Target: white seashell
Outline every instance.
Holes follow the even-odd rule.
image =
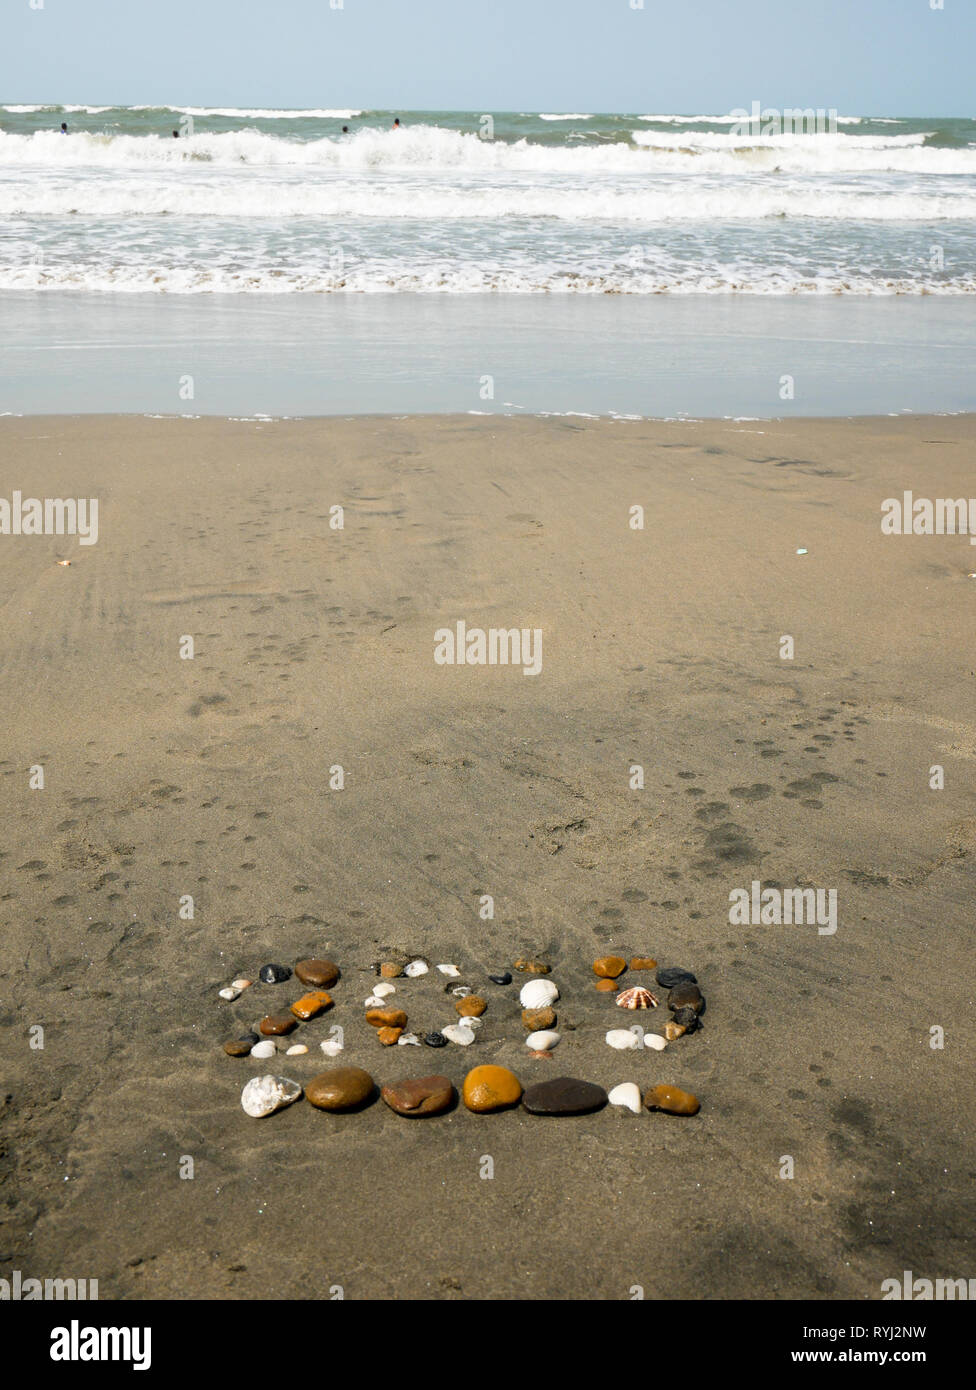
[[[309,1048],[303,1044],[295,1044],[287,1049],[285,1056],[301,1055],[308,1054]]]
[[[385,982],[376,985],[373,991],[373,997],[383,999],[395,993],[397,988],[391,983]]]
[[[450,1041],[463,1046],[469,1045],[475,1041],[475,1032],[469,1027],[461,1025],[449,1025],[441,1030],[443,1035]]]
[[[296,1082],[284,1077],[269,1075],[252,1078],[244,1087],[241,1096],[242,1109],[251,1117],[263,1117],[295,1101],[302,1093],[302,1087]]]
[[[483,1017],[477,1016],[463,1016],[460,1025],[475,1030],[480,1029],[484,1023]]]
[[[338,1055],[344,1048],[343,1042],[339,1039],[335,1037],[331,1037],[322,1041],[320,1045],[323,1052],[328,1056],[333,1057]]]
[[[664,1050],[667,1045],[667,1041],[663,1036],[649,1032],[644,1034],[644,1047],[656,1050]]]
[[[232,1001],[237,999],[243,991],[239,988],[231,986],[220,989],[219,993],[219,997],[225,1000]]]
[[[403,1033],[397,1040],[397,1046],[412,1045],[420,1045],[419,1037],[413,1033]]]
[[[533,1050],[542,1051],[552,1050],[560,1041],[562,1036],[557,1032],[550,1030],[542,1030],[529,1034],[525,1039],[526,1046]]]
[[[373,994],[364,1001],[364,1007],[368,1009],[383,1007],[384,1005],[384,997],[379,995]]]
[[[637,1115],[641,1112],[641,1095],[638,1086],[634,1083],[621,1083],[608,1093],[608,1100],[613,1105],[628,1109]]]
[[[252,1047],[249,1055],[256,1058],[266,1058],[274,1055],[277,1049],[273,1040],[269,1039],[265,1039],[260,1041]]]
[[[418,959],[407,964],[403,971],[405,975],[412,978],[424,975],[428,972],[429,966],[423,961]]]
[[[452,996],[459,998],[463,998],[467,997],[473,993],[471,986],[462,985],[454,988],[451,991]]]
[[[457,978],[461,975],[458,967],[452,964],[439,964],[436,969],[445,975],[453,978]]]
[[[232,987],[236,988],[242,991],[252,985],[253,981],[245,978],[239,978],[232,981]]]
[[[559,996],[559,991],[555,984],[548,978],[535,978],[528,981],[523,987],[520,993],[520,1002],[523,1008],[538,1008],[545,1007],[553,1003]]]
[[[638,1035],[628,1029],[615,1029],[607,1032],[606,1037],[607,1044],[618,1050],[636,1049],[640,1047],[641,1041]]]

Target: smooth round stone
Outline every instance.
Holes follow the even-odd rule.
[[[608,1092],[608,1100],[611,1105],[627,1109],[636,1114],[641,1113],[641,1096],[639,1088],[635,1083],[621,1083]]]
[[[308,1046],[301,1044],[296,1044],[286,1049],[286,1056],[302,1055],[307,1054],[309,1050]]]
[[[366,1013],[366,1021],[372,1026],[378,1028],[404,1028],[407,1022],[407,1015],[405,1011],[391,1007],[369,1008]]]
[[[654,958],[634,956],[630,959],[629,968],[632,971],[636,971],[651,970],[657,968],[657,962]]]
[[[656,976],[657,983],[664,988],[670,989],[683,983],[697,984],[697,979],[694,974],[683,969],[674,967],[657,969]]]
[[[334,984],[340,977],[339,967],[329,959],[312,958],[298,962],[295,967],[295,973],[301,982],[308,985],[320,987],[328,987]]]
[[[513,976],[510,972],[506,971],[495,974],[490,974],[488,977],[491,982],[499,986],[506,986],[512,983]]]
[[[270,1040],[265,1040],[257,1043],[250,1049],[250,1056],[260,1059],[264,1059],[273,1056],[277,1050],[274,1042]]]
[[[661,1051],[665,1049],[667,1045],[667,1039],[658,1034],[648,1032],[644,1034],[644,1047],[649,1049]]]
[[[302,1093],[302,1087],[296,1082],[284,1077],[272,1075],[265,1075],[251,1079],[244,1087],[241,1096],[241,1106],[250,1117],[264,1117],[294,1102]]]
[[[446,1026],[442,1031],[445,1038],[458,1045],[467,1046],[475,1042],[475,1031],[462,1024]]]
[[[592,967],[595,974],[602,978],[615,979],[621,975],[627,968],[627,962],[622,958],[614,956],[608,956],[596,959]]]
[[[607,1092],[597,1084],[568,1077],[562,1077],[537,1083],[527,1089],[522,1099],[523,1107],[533,1114],[551,1116],[563,1116],[585,1114],[601,1109],[608,1103]]]
[[[232,987],[241,991],[251,986],[253,982],[249,979],[241,977],[236,979],[231,982]]]
[[[557,1015],[551,1007],[547,1006],[539,1009],[526,1009],[522,1011],[521,1019],[522,1025],[529,1033],[552,1027],[556,1024]]]
[[[265,983],[282,983],[288,980],[291,976],[291,969],[279,964],[267,964],[261,967],[259,974],[259,979]]]
[[[437,964],[437,970],[446,976],[453,978],[459,978],[461,973],[457,966],[452,964]]]
[[[522,973],[539,974],[545,975],[550,973],[551,967],[547,962],[537,959],[532,959],[520,958],[513,963],[513,968],[517,971]]]
[[[529,1034],[525,1039],[525,1045],[533,1050],[542,1051],[550,1051],[560,1042],[561,1036],[558,1032],[550,1030],[541,1030]]]
[[[446,1046],[448,1039],[440,1032],[429,1032],[424,1036],[423,1041],[427,1046],[438,1048]]]
[[[704,997],[697,984],[686,981],[670,989],[667,1002],[669,1008],[676,1012],[681,1009],[690,1008],[699,1014],[704,1008],[705,1002]]]
[[[522,1095],[522,1087],[517,1077],[506,1068],[494,1065],[484,1065],[473,1068],[465,1077],[462,1088],[462,1097],[466,1108],[476,1113],[487,1113],[503,1109],[517,1104]]]
[[[381,1044],[385,1046],[391,1046],[397,1044],[401,1036],[403,1031],[402,1027],[396,1026],[385,1026],[378,1029],[376,1035]]]
[[[607,1032],[606,1041],[609,1046],[617,1050],[625,1050],[640,1048],[640,1039],[637,1034],[628,1029],[615,1029]]]
[[[382,999],[387,997],[396,993],[396,987],[392,984],[388,982],[382,982],[375,987],[373,991],[373,996]]]
[[[223,1049],[227,1055],[234,1057],[248,1056],[251,1052],[253,1044],[249,1039],[239,1039],[226,1042],[223,1046]]]
[[[233,986],[229,986],[218,990],[219,998],[229,1001],[235,1001],[241,994],[241,989]]]
[[[700,1027],[700,1021],[698,1011],[691,1007],[686,1007],[675,1010],[673,1017],[674,1024],[683,1027],[687,1033],[693,1033]]]
[[[298,1020],[306,1021],[313,1018],[333,1005],[333,1001],[330,995],[322,990],[317,990],[304,996],[291,1005],[291,1011]]]
[[[404,974],[408,977],[413,978],[422,976],[428,973],[429,967],[426,962],[418,959],[409,963],[404,969]]]
[[[618,988],[616,981],[606,978],[598,980],[595,985],[595,989],[600,992],[617,992]]]
[[[455,1096],[454,1086],[448,1078],[440,1075],[434,1075],[421,1078],[405,1080],[381,1087],[381,1096],[384,1102],[398,1114],[409,1117],[423,1117],[442,1113],[453,1104]]]
[[[382,962],[379,968],[380,975],[385,978],[397,978],[403,974],[403,968],[400,963],[392,961]]]
[[[521,989],[519,997],[521,1006],[526,1009],[542,1008],[552,1004],[559,998],[559,992],[554,982],[545,978],[535,978],[528,981]]]
[[[252,1029],[247,1031],[241,1038],[242,1041],[249,1041],[253,1044],[260,1041],[260,1036],[257,1031]]]
[[[472,1016],[479,1017],[485,1012],[488,1006],[484,999],[472,994],[457,1000],[455,1007],[457,1013],[462,1017]]]
[[[291,1014],[282,1014],[280,1015],[270,1015],[261,1020],[259,1027],[261,1033],[266,1036],[276,1036],[288,1034],[297,1026],[297,1019]]]
[[[355,1109],[372,1096],[375,1086],[372,1076],[363,1069],[354,1067],[338,1067],[320,1074],[307,1084],[305,1090],[306,1098],[314,1107],[336,1112]]]
[[[665,1084],[660,1084],[651,1089],[645,1097],[644,1103],[649,1110],[658,1110],[677,1115],[694,1115],[700,1110],[700,1103],[697,1097],[676,1087]]]

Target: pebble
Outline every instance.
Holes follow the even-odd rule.
[[[371,1026],[378,1028],[386,1027],[393,1028],[404,1028],[407,1022],[407,1013],[401,1009],[380,1007],[367,1009],[366,1020]]]
[[[622,958],[611,955],[594,960],[592,968],[594,973],[602,978],[616,979],[627,969],[627,962]]]
[[[606,1037],[607,1044],[617,1050],[637,1049],[640,1045],[640,1039],[637,1034],[628,1029],[615,1029],[607,1032]]]
[[[399,963],[390,961],[382,962],[379,968],[380,975],[385,978],[395,978],[403,975],[403,968]]]
[[[390,1046],[397,1043],[403,1031],[402,1027],[396,1026],[384,1026],[377,1029],[377,1037],[383,1046]]]
[[[218,993],[220,998],[229,1001],[236,1000],[243,991],[238,987],[230,986],[220,989]]]
[[[668,989],[683,983],[697,984],[697,977],[687,970],[676,968],[661,968],[657,970],[656,979],[658,984]]]
[[[667,1045],[667,1039],[658,1034],[648,1032],[644,1034],[644,1047],[660,1051],[664,1050]]]
[[[541,1030],[528,1035],[525,1040],[525,1045],[531,1049],[538,1051],[550,1051],[560,1042],[561,1036],[558,1032],[550,1030]]]
[[[290,1006],[295,1017],[304,1021],[315,1017],[322,1012],[333,1005],[333,1000],[329,994],[321,990],[306,995]]]
[[[520,958],[513,963],[513,969],[522,973],[539,974],[545,975],[550,973],[551,967],[548,963],[537,959],[532,959]]]
[[[423,1041],[427,1046],[438,1048],[446,1046],[448,1041],[442,1033],[434,1031],[429,1033],[424,1036]]]
[[[650,1090],[645,1097],[644,1103],[649,1110],[659,1110],[678,1115],[694,1115],[700,1110],[700,1103],[697,1097],[676,1087],[665,1084],[659,1084]]]
[[[559,998],[559,992],[556,986],[551,980],[536,978],[527,982],[522,988],[519,997],[522,1008],[541,1008],[554,1003]]]
[[[312,958],[298,962],[295,967],[295,973],[298,979],[304,984],[323,987],[328,987],[334,984],[340,977],[339,967],[329,959]]]
[[[250,979],[241,977],[231,981],[232,987],[243,990],[251,986],[254,983]]]
[[[608,1093],[608,1100],[611,1105],[625,1108],[636,1114],[641,1113],[641,1096],[639,1088],[635,1083],[621,1083]]]
[[[605,978],[597,981],[595,987],[597,991],[604,992],[616,992],[619,988],[616,982],[610,979]]]
[[[286,1056],[303,1055],[308,1053],[309,1049],[305,1044],[295,1044],[286,1050]]]
[[[698,1011],[692,1007],[685,1007],[675,1010],[673,1017],[674,1024],[683,1027],[687,1033],[692,1033],[700,1027],[700,1020]]]
[[[535,1084],[527,1089],[522,1099],[523,1107],[533,1114],[553,1116],[574,1115],[589,1113],[601,1109],[607,1104],[608,1098],[606,1091],[597,1084],[568,1077],[561,1077]]]
[[[686,981],[679,984],[670,990],[667,1002],[669,1008],[676,1012],[680,1009],[691,1008],[698,1014],[704,1009],[705,1000],[697,984]]]
[[[635,957],[630,958],[629,969],[633,971],[651,970],[657,968],[657,961],[649,957]]]
[[[402,1033],[398,1040],[398,1046],[411,1045],[420,1045],[420,1039],[415,1033]]]
[[[396,987],[392,984],[388,982],[384,982],[377,985],[373,991],[373,996],[382,999],[388,997],[396,992]]]
[[[480,1017],[487,1008],[487,1003],[484,999],[472,994],[458,999],[455,1005],[456,1012],[462,1017],[469,1016]]]
[[[528,1032],[532,1032],[553,1027],[557,1020],[557,1015],[550,1006],[535,1009],[526,1009],[522,1011],[521,1019],[522,1025]]]
[[[237,1057],[250,1055],[253,1045],[250,1040],[244,1038],[226,1042],[223,1046],[223,1049],[228,1056]]]
[[[461,973],[457,966],[452,964],[438,964],[437,968],[440,973],[453,978],[459,978]]]
[[[522,1096],[522,1087],[517,1077],[507,1068],[494,1065],[484,1065],[473,1068],[465,1077],[462,1088],[462,1097],[466,1108],[475,1113],[488,1113],[516,1105]]]
[[[290,1014],[268,1015],[260,1021],[259,1031],[266,1036],[275,1036],[289,1034],[297,1025],[297,1019]]]
[[[243,1088],[241,1099],[241,1106],[250,1117],[263,1117],[294,1102],[302,1093],[302,1087],[296,1082],[284,1077],[269,1074],[251,1079]]]
[[[673,1041],[683,1036],[687,1030],[685,1025],[676,1023],[672,1020],[665,1023],[665,1036],[668,1041]]]
[[[427,963],[420,959],[416,959],[408,964],[405,968],[403,973],[408,977],[413,978],[425,975],[429,969]]]
[[[267,964],[261,967],[259,974],[260,980],[265,983],[282,983],[288,980],[292,973],[290,968],[277,964]]]
[[[277,1050],[274,1042],[270,1040],[264,1040],[255,1044],[250,1051],[250,1056],[261,1059],[273,1056]]]
[[[434,1075],[421,1078],[405,1080],[381,1087],[381,1098],[395,1113],[409,1117],[423,1117],[442,1113],[453,1104],[455,1097],[454,1086],[448,1078],[440,1075]]]
[[[344,1048],[344,1044],[338,1037],[331,1037],[324,1040],[320,1043],[321,1050],[328,1056],[333,1057],[338,1055]]]
[[[319,1074],[305,1086],[306,1099],[315,1107],[331,1111],[341,1111],[353,1109],[361,1105],[372,1096],[375,1086],[372,1076],[363,1069],[355,1067],[339,1067]]]
[[[511,972],[505,971],[495,974],[490,974],[488,977],[490,981],[500,986],[505,986],[511,984],[513,978]]]
[[[445,1027],[442,1031],[444,1038],[459,1045],[465,1046],[469,1045],[475,1041],[475,1030],[463,1025],[459,1024]]]

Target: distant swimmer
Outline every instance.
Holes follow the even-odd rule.
[[[395,118],[393,125],[393,129],[401,129],[401,124],[399,118]]]
[[[68,134],[68,128],[66,122],[61,122],[61,134]]]
[[[172,135],[174,139],[179,139],[179,132],[176,128],[172,131]]]
[[[349,133],[349,128],[346,124],[342,128],[342,133]]]

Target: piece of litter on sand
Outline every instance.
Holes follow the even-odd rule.
[[[799,548],[795,551],[797,555],[806,555],[808,552],[806,548]]]
[[[72,561],[64,559],[66,560],[59,560],[56,562],[58,566],[63,567],[71,566],[70,565]]]

